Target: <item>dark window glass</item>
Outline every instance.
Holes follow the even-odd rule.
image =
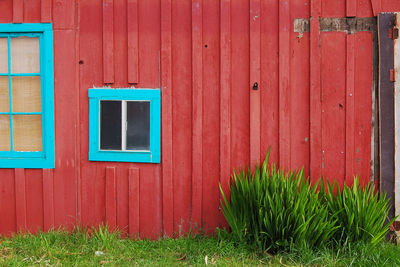
[[[121,101],[101,101],[100,108],[100,139],[100,148],[102,149],[117,150],[121,150]]]
[[[127,150],[149,150],[150,148],[150,102],[145,102],[131,101],[127,103],[127,143],[126,141]]]

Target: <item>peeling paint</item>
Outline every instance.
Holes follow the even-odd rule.
[[[334,31],[345,32],[349,34],[352,34],[356,32],[366,31],[375,32],[377,29],[377,23],[376,18],[319,18],[320,28],[320,32],[329,32]],[[305,32],[310,32],[310,19],[299,18],[294,20],[294,32],[297,32],[302,35]]]

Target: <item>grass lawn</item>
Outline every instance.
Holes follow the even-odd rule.
[[[94,231],[90,238],[86,231],[80,230],[69,233],[58,231],[33,235],[18,235],[11,238],[0,237],[0,266],[54,266],[58,265],[67,266],[96,266],[100,265],[109,266],[185,266],[200,266],[205,265],[206,256],[208,265],[227,266],[365,266],[400,266],[400,247],[389,243],[383,243],[374,248],[360,244],[347,246],[338,251],[323,249],[315,251],[303,250],[286,254],[270,255],[266,253],[252,250],[244,245],[238,246],[228,240],[218,240],[217,238],[200,236],[174,239],[164,239],[156,241],[120,239],[117,234],[111,234],[102,228],[98,231]]]

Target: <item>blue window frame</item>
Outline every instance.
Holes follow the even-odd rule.
[[[53,32],[51,23],[35,23],[31,24],[0,24],[0,168],[54,168],[54,107],[53,46]]]
[[[160,163],[160,134],[161,98],[159,89],[102,89],[94,88],[89,90],[89,161],[96,161],[135,162]]]

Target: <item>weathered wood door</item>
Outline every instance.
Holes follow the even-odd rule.
[[[395,109],[395,150],[395,184],[394,188],[395,192],[394,196],[395,200],[395,215],[400,214],[400,152],[400,91],[400,42],[398,38],[398,34],[400,27],[400,13],[394,13],[394,22],[395,26],[393,31],[392,36],[394,40],[394,81],[395,91],[394,95]]]

